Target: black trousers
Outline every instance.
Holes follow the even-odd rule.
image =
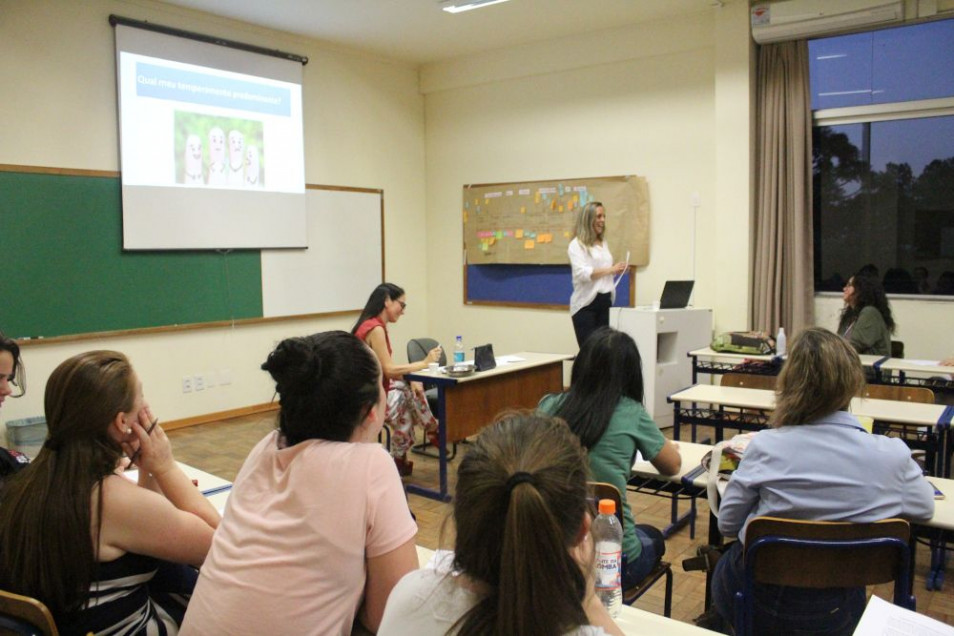
[[[581,347],[590,334],[600,327],[609,326],[609,312],[612,302],[610,292],[598,294],[590,304],[584,307],[571,317],[578,345]]]

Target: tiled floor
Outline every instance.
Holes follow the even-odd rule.
[[[267,413],[170,431],[177,459],[229,480],[233,480],[250,448],[276,425],[276,413]],[[696,547],[706,541],[708,525],[706,501],[699,502],[699,515],[695,540],[690,540],[688,529],[683,529],[668,539],[666,559],[673,563],[674,577],[672,612],[673,618],[688,622],[703,611],[705,574],[698,572],[684,572],[681,567],[682,560],[695,554]],[[411,494],[409,501],[419,526],[418,543],[429,548],[452,546],[453,524],[445,523],[452,506]],[[925,546],[919,546],[914,588],[917,599],[918,611],[954,626],[954,598],[949,591],[954,583],[948,582],[945,590],[930,593],[923,588],[929,556]],[[634,516],[641,522],[663,527],[669,522],[669,500],[649,495],[629,493]],[[437,483],[437,459],[414,455],[414,475],[409,479],[424,486]],[[664,585],[661,580],[636,603],[637,607],[662,614]],[[890,600],[892,586],[886,585],[873,589],[883,598]],[[460,459],[453,461],[449,471],[452,491],[456,480],[456,464]]]

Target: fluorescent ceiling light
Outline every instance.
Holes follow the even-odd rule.
[[[441,4],[444,11],[451,13],[459,13],[508,1],[509,0],[444,0]]]

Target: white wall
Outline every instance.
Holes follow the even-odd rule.
[[[3,1],[0,22],[0,85],[5,86],[0,106],[3,135],[0,145],[0,164],[6,164],[118,171],[119,167],[113,32],[106,19],[110,13],[296,53],[310,57],[304,75],[306,180],[310,183],[383,188],[385,205],[385,258],[387,277],[408,290],[409,312],[393,330],[392,338],[399,343],[426,332],[428,301],[425,291],[426,264],[423,248],[408,250],[407,245],[420,245],[424,219],[424,111],[415,68],[283,33],[146,0],[39,0],[28,2]],[[0,420],[43,414],[42,399],[47,376],[58,363],[77,352],[97,348],[115,348],[129,354],[145,385],[147,397],[163,420],[173,420],[263,403],[271,399],[273,386],[259,366],[279,338],[335,328],[349,329],[357,314],[332,318],[81,341],[65,344],[26,344],[23,349],[29,385],[26,397],[5,402]],[[231,370],[232,384],[185,395],[180,392],[182,375]],[[341,232],[360,231],[348,225],[347,209],[341,212]]]
[[[648,179],[650,200],[650,263],[636,272],[636,302],[644,305],[659,297],[665,279],[696,277],[695,306],[714,308],[717,330],[745,328],[748,317],[750,174],[750,51],[747,4],[742,0],[687,17],[526,46],[425,66],[420,76],[426,107],[428,264],[431,333],[445,343],[461,332],[470,345],[492,341],[497,351],[530,350],[576,353],[576,345],[567,311],[477,307],[463,305],[461,191],[463,184],[635,174]],[[693,270],[691,193],[701,196]]]

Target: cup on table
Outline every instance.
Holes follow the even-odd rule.
[[[429,372],[433,373],[437,373],[439,369],[439,363],[434,362],[428,364],[428,368]]]

